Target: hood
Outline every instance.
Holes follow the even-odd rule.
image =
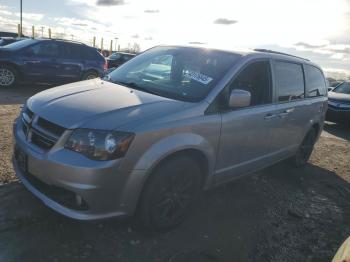
[[[330,91],[329,93],[328,91],[328,96],[329,100],[335,100],[343,102],[347,102],[350,103],[350,94],[340,93],[338,93]]]
[[[153,117],[160,114],[164,115],[177,111],[187,103],[154,95],[98,79],[93,79],[74,83],[50,89],[39,93],[31,97],[27,102],[28,108],[41,117],[49,121],[69,129],[78,128],[76,127],[111,130],[120,127],[130,122],[139,120],[143,121],[148,118]]]

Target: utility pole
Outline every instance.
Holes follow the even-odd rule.
[[[117,49],[117,45],[118,37],[116,37],[115,40],[115,51],[119,51]]]
[[[23,28],[22,23],[22,0],[20,0],[20,37],[22,37],[23,36],[22,29]]]
[[[44,27],[42,25],[41,27],[41,37],[43,38],[44,31]]]

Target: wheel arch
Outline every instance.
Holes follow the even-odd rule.
[[[81,77],[83,79],[85,75],[91,72],[96,73],[97,76],[100,76],[100,72],[96,69],[92,68],[87,68],[89,69],[86,69],[82,72]]]
[[[202,174],[202,189],[208,189],[211,185],[212,171],[214,168],[216,158],[215,151],[204,138],[194,134],[179,134],[165,138],[152,146],[144,153],[133,167],[133,170],[127,180],[125,189],[122,193],[121,198],[122,198],[121,202],[127,203],[127,213],[132,214],[137,210],[139,203],[147,183],[156,169],[166,161],[173,158],[182,155],[189,156],[197,162]],[[177,142],[182,141],[181,145]],[[176,144],[172,143],[177,140]]]
[[[144,185],[145,185],[152,175],[153,172],[163,164],[167,161],[168,161],[177,157],[179,157],[183,156],[188,157],[195,161],[200,169],[202,176],[202,187],[204,186],[209,174],[209,161],[207,157],[201,150],[194,148],[185,148],[171,153],[167,155],[158,161],[156,165],[152,167],[146,180]]]
[[[14,68],[19,77],[23,76],[22,75],[21,71],[19,66],[14,63],[7,61],[1,61],[0,64],[0,66],[8,66]]]

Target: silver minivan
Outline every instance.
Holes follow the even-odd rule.
[[[150,49],[134,58],[103,78],[78,82],[46,90],[28,99],[14,125],[15,146],[13,161],[15,171],[24,186],[51,208],[64,215],[78,220],[90,220],[135,214],[146,227],[158,230],[170,228],[180,223],[191,208],[201,191],[232,180],[242,175],[251,173],[288,158],[299,167],[307,162],[322,128],[327,108],[326,82],[321,68],[305,59],[268,50],[257,50],[249,52],[236,52],[196,47],[176,46],[159,46]]]

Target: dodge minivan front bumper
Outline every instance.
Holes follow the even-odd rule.
[[[120,216],[131,215],[135,210],[137,203],[137,198],[140,189],[138,181],[129,181],[134,177],[142,177],[143,170],[129,171],[121,170],[120,165],[121,159],[106,161],[97,161],[91,160],[80,154],[64,148],[60,141],[51,149],[45,150],[28,141],[23,129],[23,121],[19,117],[15,123],[13,128],[15,140],[15,146],[13,158],[13,164],[16,175],[26,188],[42,201],[46,205],[61,214],[71,218],[82,220],[92,220]]]

